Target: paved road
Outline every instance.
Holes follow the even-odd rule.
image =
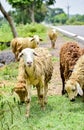
[[[84,37],[84,25],[78,26],[71,25],[73,26],[69,25],[64,25],[66,26],[56,26],[64,30],[69,31],[69,32],[74,33],[80,36]]]

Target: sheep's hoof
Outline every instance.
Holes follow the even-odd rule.
[[[25,116],[27,118],[29,118],[29,114],[27,112]]]
[[[84,104],[84,99],[82,100],[83,102]]]
[[[47,99],[46,101],[44,101],[45,106],[47,103]]]
[[[43,107],[42,105],[41,108],[44,112],[45,108],[44,105]]]
[[[62,90],[62,95],[63,95],[67,92],[65,90]]]
[[[75,101],[75,100],[74,98],[69,101],[73,102]]]

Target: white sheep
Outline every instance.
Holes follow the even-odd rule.
[[[33,49],[27,48],[22,50],[22,51],[19,55],[19,57],[22,57],[20,63],[19,74],[18,79],[18,83],[22,83],[22,80],[25,79],[26,83],[27,96],[26,94],[25,96],[25,100],[27,104],[27,107],[26,116],[29,117],[30,106],[31,96],[31,87],[32,85],[36,86],[38,95],[39,102],[41,106],[44,110],[45,106],[46,102],[47,104],[47,96],[48,86],[48,82],[50,81],[52,74],[53,69],[52,62],[51,54],[49,52],[46,48],[42,48],[40,47],[38,48]]]
[[[69,79],[66,83],[65,85],[65,89],[67,92],[70,100],[73,101],[74,101],[76,96],[79,94],[81,97],[82,95],[84,99],[84,55],[82,55],[78,60],[75,65],[72,73]]]
[[[42,41],[42,39],[37,35],[32,36],[34,37],[24,37],[26,38],[20,37],[15,38],[11,41],[11,45],[12,51],[15,55],[16,61],[18,57],[18,55],[23,49],[28,48],[33,48],[33,49],[39,46],[40,41]]]
[[[51,42],[51,48],[55,49],[53,48],[55,48],[55,44],[57,39],[57,34],[56,29],[50,29],[48,33],[49,38]]]

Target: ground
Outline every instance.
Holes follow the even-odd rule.
[[[48,86],[49,90],[48,88],[48,95],[61,95],[62,85],[61,77],[60,76],[60,72],[59,59],[59,55],[61,46],[68,40],[66,39],[60,35],[58,37],[55,46],[56,44],[55,49],[50,49],[51,54],[55,57],[57,57],[58,61],[57,59],[53,64],[54,67],[53,71],[52,78]],[[43,47],[51,48],[51,44],[49,38],[48,41],[46,44],[42,44]]]

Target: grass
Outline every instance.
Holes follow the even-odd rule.
[[[45,37],[45,36],[47,32],[47,27],[43,26],[45,25],[38,24],[34,23],[36,24],[27,24],[25,25],[21,24],[17,26],[16,27],[17,32],[19,37],[25,37],[32,36],[36,35],[36,34],[40,36],[40,38],[44,41],[42,42],[46,41],[47,37]],[[9,24],[5,23],[7,24],[2,24],[4,25],[0,26],[0,42],[7,42],[12,40],[13,38],[13,34],[12,36],[11,30]],[[2,45],[0,45],[0,50],[3,50],[9,48],[4,44]]]
[[[41,36],[42,39],[45,40],[46,30],[47,32],[47,27],[43,26],[45,25],[38,24],[34,23],[36,24],[27,24],[25,25],[21,24],[17,26],[16,27],[17,32],[19,37],[23,37],[34,36],[32,35],[39,34],[37,35]],[[9,24],[5,23],[7,24],[2,24],[4,25],[0,26],[0,42],[5,42],[10,41],[14,38],[13,37]]]
[[[18,69],[18,64],[16,63],[12,63],[1,69],[0,74],[0,78],[2,82],[3,80],[7,82],[7,81],[11,83],[9,86],[9,84],[5,84],[5,86],[1,87],[0,88],[0,92],[4,92],[6,94],[0,94],[0,130],[39,130],[78,130],[84,130],[84,104],[82,101],[81,97],[78,97],[75,102],[70,102],[68,98],[65,96],[57,96],[59,95],[48,96],[48,103],[46,106],[46,110],[44,111],[40,109],[40,107],[37,102],[37,96],[35,95],[32,96],[31,106],[30,113],[30,118],[28,119],[26,119],[25,114],[26,109],[26,105],[19,105],[18,103],[19,99],[18,99],[17,95],[14,94],[12,95],[11,91],[14,86],[11,84],[16,82],[17,73]],[[54,61],[55,62],[59,61],[58,60],[53,57]],[[17,99],[15,103],[14,101],[14,97]]]
[[[25,105],[21,106],[18,106],[18,104],[13,104],[12,102],[12,113],[11,111],[9,107],[8,109],[7,102],[4,106],[5,111],[8,111],[3,115],[5,116],[1,121],[3,128],[3,130],[5,129],[7,130],[7,127],[9,127],[9,130],[29,130],[27,129],[32,130],[75,130],[73,129],[80,130],[84,130],[84,115],[83,117],[84,111],[84,105],[80,100],[82,99],[79,99],[74,103],[69,102],[68,98],[67,98],[64,96],[49,96],[48,99],[48,103],[45,111],[42,111],[37,103],[37,97],[33,95],[31,105],[30,118],[28,119],[26,119],[24,114],[25,112]],[[11,115],[11,113],[12,114],[12,118]],[[3,125],[4,122],[4,127]]]

